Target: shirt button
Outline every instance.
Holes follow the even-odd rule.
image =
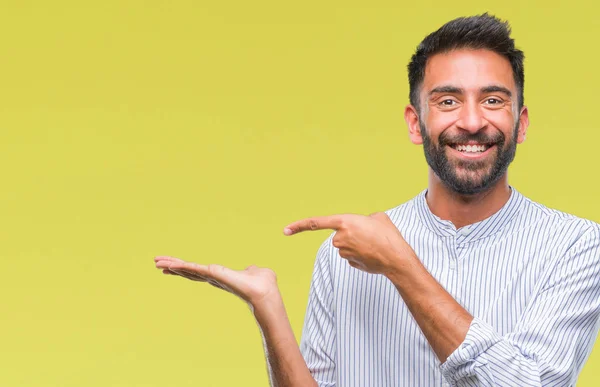
[[[466,236],[469,232],[470,231],[466,228],[462,228],[457,232],[461,235]]]
[[[456,268],[456,263],[453,261],[451,261],[449,265],[450,270],[455,270]]]

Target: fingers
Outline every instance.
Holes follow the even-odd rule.
[[[166,271],[179,276],[195,281],[201,282],[205,282],[209,281],[209,279],[205,277],[198,275],[197,274],[188,272],[184,270],[167,269]]]
[[[182,262],[184,261],[175,257],[169,256],[156,256],[154,259],[155,262],[162,260],[178,261]]]
[[[184,268],[185,265],[197,265],[195,264],[186,262],[186,261],[177,258],[166,256],[158,256],[160,257],[155,257],[154,261],[157,268],[168,269],[171,267],[176,268]],[[189,271],[194,272],[193,269]]]
[[[181,263],[186,262],[182,260],[174,257],[166,256],[156,256],[154,259],[154,261],[157,265],[158,268],[160,263],[163,263],[161,264],[168,263],[177,262]]]
[[[169,267],[175,262],[183,262],[182,260],[170,257],[155,257],[154,259],[156,268],[161,269],[163,269],[163,273],[166,274],[173,274],[169,271]]]
[[[194,281],[203,282],[207,282],[211,285],[218,288],[229,292],[233,292],[230,285],[240,280],[240,273],[223,266],[214,264],[208,265],[202,265],[167,256],[155,257],[156,267],[162,270],[163,274],[180,276]],[[257,267],[251,264],[248,269]]]
[[[162,270],[163,274],[182,277],[193,281],[202,282],[206,282],[212,286],[231,293],[235,293],[224,283],[220,282],[218,278],[223,278],[227,281],[234,277],[237,272],[219,265],[200,265],[195,263],[187,262],[177,258],[166,256],[159,256],[154,259],[156,263],[156,267]],[[252,264],[249,268],[255,268]]]
[[[346,215],[333,215],[329,216],[317,217],[309,218],[305,219],[294,222],[290,224],[284,228],[284,235],[292,235],[301,232],[306,231],[310,231],[328,229],[338,230],[341,226],[343,220]]]
[[[193,281],[202,282],[207,282],[212,286],[225,291],[231,292],[231,290],[224,285],[215,280],[206,278],[196,274],[188,272],[184,270],[167,269],[163,269],[163,273],[168,275],[179,276]]]
[[[201,265],[196,263],[183,261],[179,259],[168,257],[169,259],[160,260],[156,262],[156,267],[170,271],[187,278],[198,281],[207,281],[214,280],[220,283],[227,283],[236,279],[239,274],[238,272],[223,266],[214,264],[208,265]]]
[[[168,262],[167,268],[171,271],[178,273],[187,277],[193,277],[203,279],[203,280],[212,279],[212,277],[206,265],[202,265],[191,262],[172,262]]]
[[[190,280],[206,282],[207,278],[191,270],[185,270],[185,265],[188,263],[180,259],[168,256],[158,256],[154,258],[157,268],[161,269],[164,274],[176,275],[190,279]]]

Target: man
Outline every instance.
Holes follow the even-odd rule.
[[[272,384],[276,386],[572,386],[587,358],[597,335],[600,310],[600,225],[543,206],[524,197],[507,183],[507,168],[514,158],[517,144],[524,142],[529,122],[523,95],[523,53],[515,48],[508,24],[486,14],[453,20],[423,39],[409,65],[410,105],[404,110],[411,142],[423,145],[429,168],[429,187],[414,199],[388,211],[367,216],[348,214],[305,219],[288,225],[283,231],[287,236],[307,230],[332,229],[336,231],[322,244],[317,255],[300,349],[296,344],[272,271],[252,266],[241,272],[215,265],[203,266],[168,257],[156,257],[156,266],[166,273],[211,283],[243,298],[250,305],[262,331]]]

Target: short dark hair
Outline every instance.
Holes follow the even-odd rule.
[[[423,82],[428,58],[436,54],[449,52],[456,49],[485,49],[496,52],[508,59],[511,65],[517,90],[519,110],[523,107],[524,101],[524,53],[515,47],[514,40],[510,37],[511,29],[507,21],[503,21],[491,15],[485,13],[481,15],[457,18],[445,24],[436,31],[428,35],[418,46],[408,65],[409,89],[409,96],[410,102],[420,114],[419,93]]]

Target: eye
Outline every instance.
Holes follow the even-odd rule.
[[[503,103],[503,101],[497,98],[488,98],[484,101],[488,104],[491,105],[498,105]]]
[[[456,103],[456,101],[452,99],[445,99],[441,101],[440,100],[439,105],[442,106],[447,107],[454,106]]]

